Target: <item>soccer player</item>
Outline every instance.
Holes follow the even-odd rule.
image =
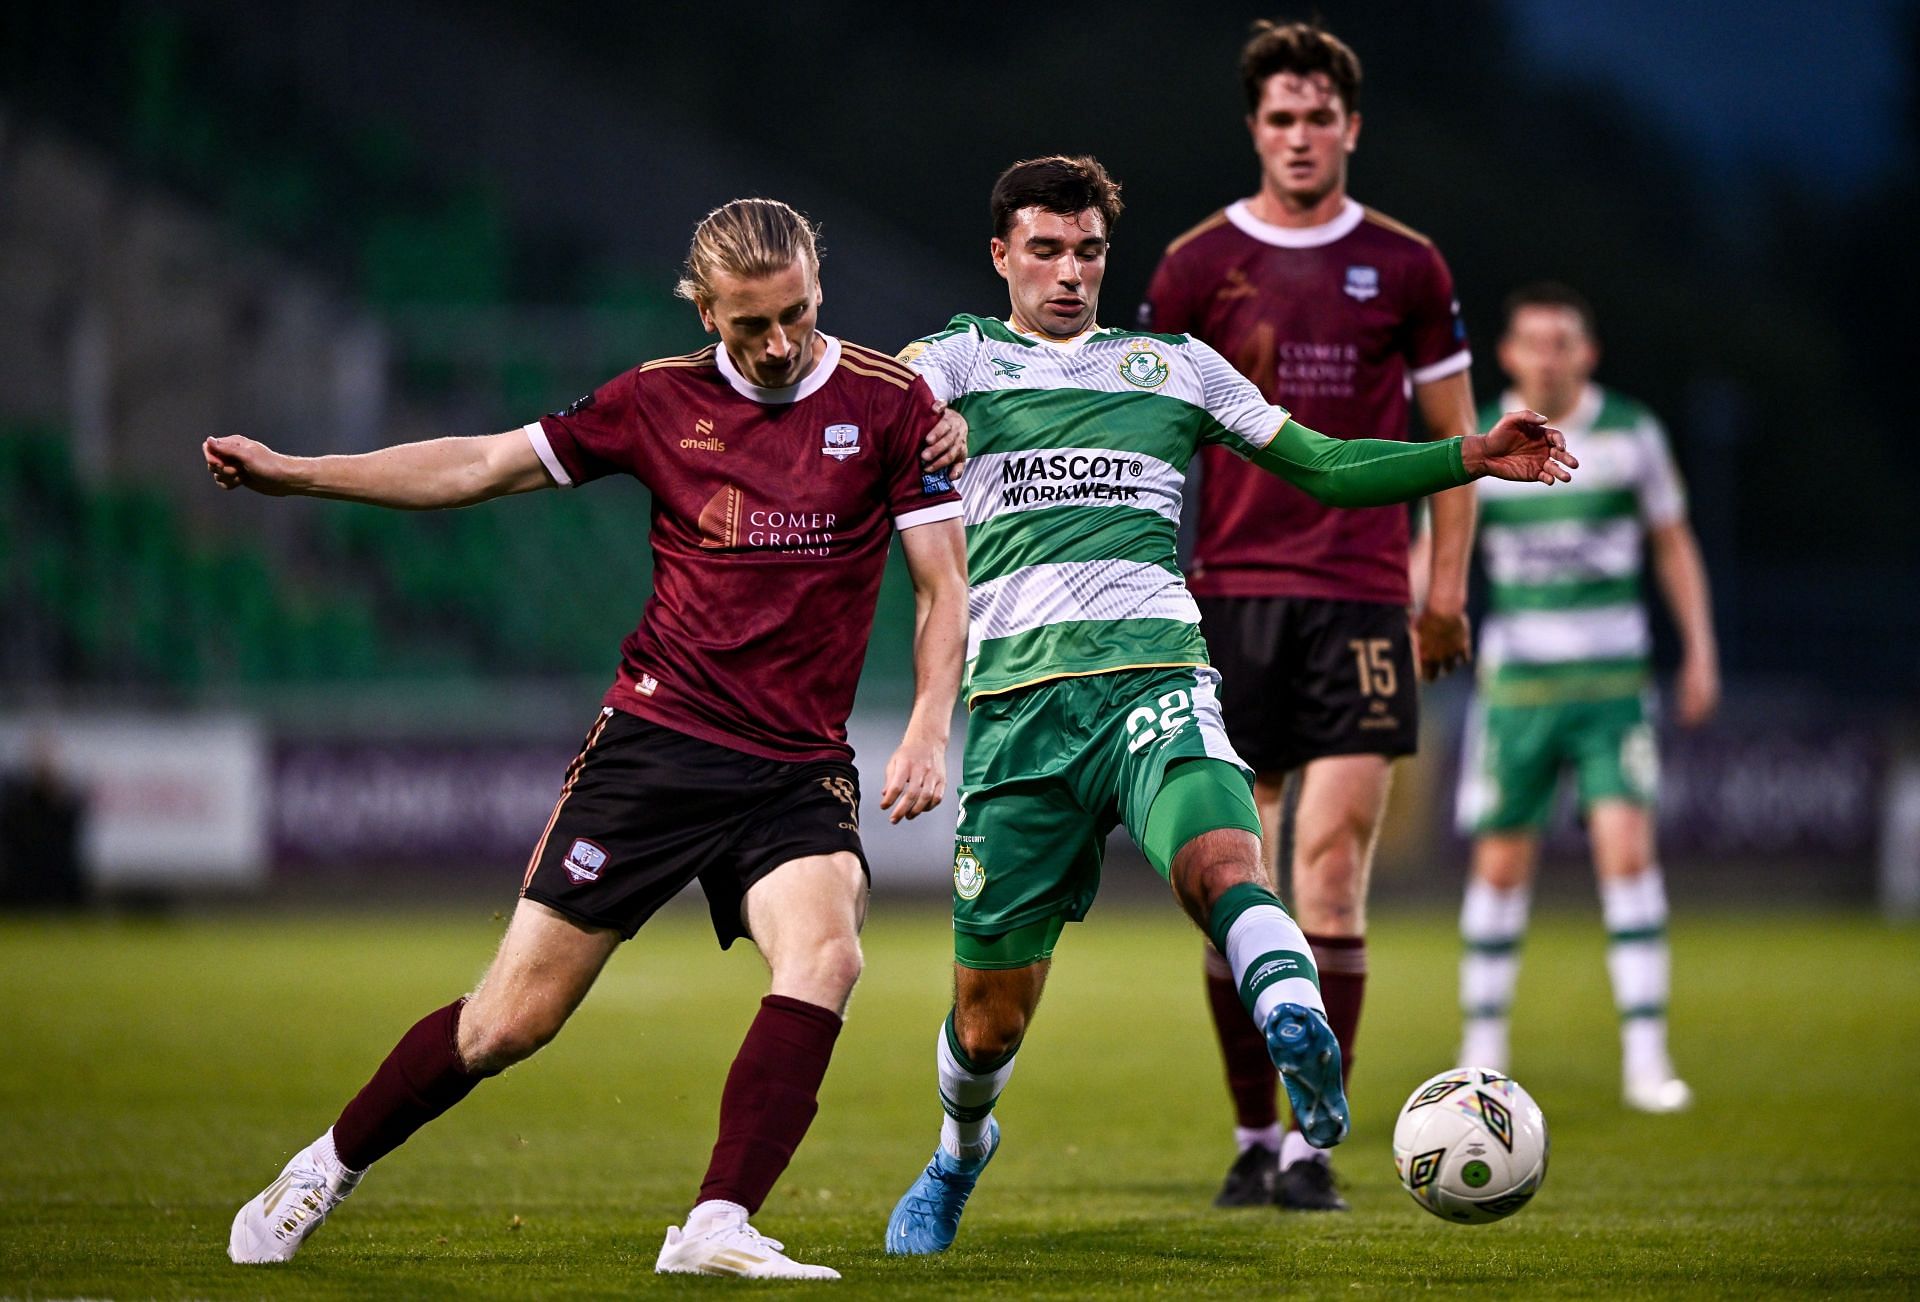
[[[1498,357],[1514,388],[1506,397],[1554,414],[1587,467],[1579,490],[1547,496],[1490,484],[1482,492],[1482,552],[1490,583],[1489,612],[1459,794],[1460,823],[1475,839],[1461,922],[1462,1063],[1507,1070],[1508,1026],[1540,837],[1563,774],[1571,771],[1590,844],[1609,941],[1607,962],[1620,1021],[1625,1104],[1658,1114],[1687,1108],[1692,1096],[1668,1057],[1666,1010],[1669,985],[1666,896],[1652,836],[1657,759],[1647,708],[1649,632],[1640,586],[1643,542],[1681,638],[1684,653],[1677,684],[1678,720],[1689,728],[1710,718],[1720,697],[1717,653],[1706,574],[1686,514],[1684,491],[1659,420],[1638,403],[1590,380],[1600,355],[1592,310],[1582,296],[1563,286],[1537,283],[1510,297]]]
[[[449,507],[626,472],[652,490],[653,593],[526,869],[515,914],[480,986],[414,1024],[330,1127],[235,1215],[228,1252],[236,1263],[286,1261],[377,1161],[487,1078],[530,1056],[556,1035],[615,949],[692,880],[700,880],[721,948],[746,935],[769,965],[772,983],[733,1063],[720,1099],[719,1136],[685,1226],[668,1228],[655,1270],[768,1278],[838,1278],[830,1267],[797,1263],[748,1224],[806,1132],[862,959],[858,940],[869,889],[858,823],[859,785],[845,733],[891,536],[899,532],[916,592],[915,699],[903,741],[889,760],[881,803],[897,822],[934,808],[944,795],[944,755],[966,629],[961,502],[941,468],[922,462],[922,443],[950,463],[963,422],[942,412],[916,374],[887,355],[820,332],[817,241],[809,221],[781,202],[747,198],[716,209],[697,226],[681,287],[719,345],[637,366],[560,412],[504,434],[407,444],[353,457],[289,458],[242,437],[206,440],[206,464],[221,486],[346,499],[408,509]]]
[[[901,353],[968,420],[974,460],[963,487],[971,580],[966,743],[954,858],[955,1005],[936,1037],[938,1092],[946,1116],[933,1158],[893,1211],[885,1239],[890,1253],[934,1253],[952,1244],[966,1199],[1000,1141],[992,1108],[1011,1075],[1065,925],[1085,917],[1098,888],[1105,834],[1122,823],[1230,964],[1238,997],[1277,1064],[1310,1144],[1336,1145],[1349,1129],[1337,1042],[1327,1023],[1309,945],[1263,877],[1250,774],[1227,739],[1196,608],[1176,565],[1175,540],[1185,469],[1200,445],[1220,445],[1330,501],[1354,506],[1405,500],[1490,473],[1546,482],[1567,479],[1571,457],[1531,413],[1508,415],[1487,435],[1428,444],[1327,438],[1301,427],[1207,345],[1182,335],[1099,328],[1096,312],[1120,190],[1094,158],[1051,157],[1017,163],[999,177],[991,197],[993,263],[1010,287],[1009,319],[962,316]]]
[[[1466,489],[1438,493],[1410,584],[1408,510],[1399,504],[1357,509],[1324,501],[1214,445],[1201,452],[1198,529],[1189,575],[1212,661],[1224,672],[1222,705],[1232,743],[1254,768],[1270,884],[1276,885],[1288,776],[1297,774],[1290,901],[1319,962],[1329,1018],[1350,1074],[1368,970],[1365,901],[1394,758],[1415,753],[1419,723],[1415,666],[1428,679],[1465,660],[1469,647],[1465,607],[1474,500]],[[1410,393],[1433,438],[1459,437],[1475,430],[1467,345],[1448,267],[1429,239],[1348,197],[1347,168],[1359,142],[1361,66],[1351,49],[1319,26],[1260,22],[1240,57],[1247,126],[1261,170],[1258,192],[1211,216],[1169,246],[1151,282],[1142,325],[1191,334],[1216,348],[1270,400],[1313,427],[1376,439],[1407,439]],[[1246,1025],[1226,958],[1211,949],[1205,956],[1205,983],[1236,1115],[1239,1151],[1215,1204],[1346,1211],[1325,1155],[1279,1124],[1274,1073],[1259,1037]],[[1421,589],[1425,598],[1410,630],[1407,609]]]

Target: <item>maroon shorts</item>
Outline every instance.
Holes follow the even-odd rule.
[[[1210,663],[1221,672],[1220,704],[1230,741],[1248,765],[1261,774],[1284,773],[1319,758],[1348,754],[1412,755],[1418,740],[1418,686],[1406,609],[1392,604],[1303,598],[1199,598],[1198,602]]]
[[[606,707],[569,767],[559,800],[528,866],[521,894],[585,925],[614,929],[630,939],[655,912],[694,879],[701,883],[722,949],[746,933],[741,907],[748,889],[773,869],[796,858],[840,852],[853,853],[868,872],[858,829],[859,783],[855,767],[843,761],[781,761],[751,756]]]

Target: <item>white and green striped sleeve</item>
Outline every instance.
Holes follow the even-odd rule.
[[[898,359],[920,373],[938,401],[952,402],[967,391],[967,379],[972,368],[979,341],[973,331],[962,328],[950,328],[910,342],[897,355]]]
[[[1194,339],[1181,350],[1192,358],[1201,378],[1202,402],[1210,421],[1202,439],[1220,444],[1245,459],[1268,446],[1291,415],[1285,408],[1269,402],[1259,388],[1209,345]]]
[[[1665,430],[1656,417],[1644,413],[1635,428],[1640,450],[1640,464],[1635,489],[1643,522],[1650,531],[1684,520],[1686,513],[1686,498],[1684,484],[1673,458]]]

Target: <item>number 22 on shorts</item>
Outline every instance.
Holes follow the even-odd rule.
[[[1160,709],[1145,705],[1138,706],[1128,714],[1126,721],[1129,754],[1136,754],[1160,738],[1171,735],[1191,718],[1192,702],[1189,693],[1183,689],[1177,689],[1159,697],[1156,703]]]

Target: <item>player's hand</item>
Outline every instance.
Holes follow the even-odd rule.
[[[1506,413],[1486,435],[1467,435],[1462,442],[1463,464],[1470,476],[1486,475],[1507,480],[1550,484],[1571,481],[1570,470],[1578,467],[1578,460],[1567,450],[1564,433],[1546,425],[1544,415],[1524,410]]]
[[[958,481],[962,476],[968,455],[967,438],[968,428],[964,417],[949,408],[945,401],[935,401],[934,409],[939,418],[934,427],[928,432],[922,454],[923,466],[930,471],[947,471],[949,478]]]
[[[1690,655],[1684,658],[1677,680],[1677,718],[1682,727],[1693,728],[1705,723],[1717,710],[1720,698],[1720,685],[1717,667],[1711,656]]]
[[[938,806],[943,799],[946,783],[946,749],[944,745],[908,739],[903,742],[888,761],[880,804],[882,808],[892,810],[888,822],[896,824],[904,819],[911,819]]]
[[[243,487],[271,496],[284,496],[294,491],[293,473],[294,459],[282,455],[254,440],[238,436],[221,436],[204,439],[203,450],[208,470],[220,488],[227,490]]]
[[[1429,606],[1420,610],[1413,622],[1414,649],[1422,681],[1432,682],[1442,675],[1469,662],[1471,658],[1471,631],[1469,618],[1464,611],[1444,612]]]

